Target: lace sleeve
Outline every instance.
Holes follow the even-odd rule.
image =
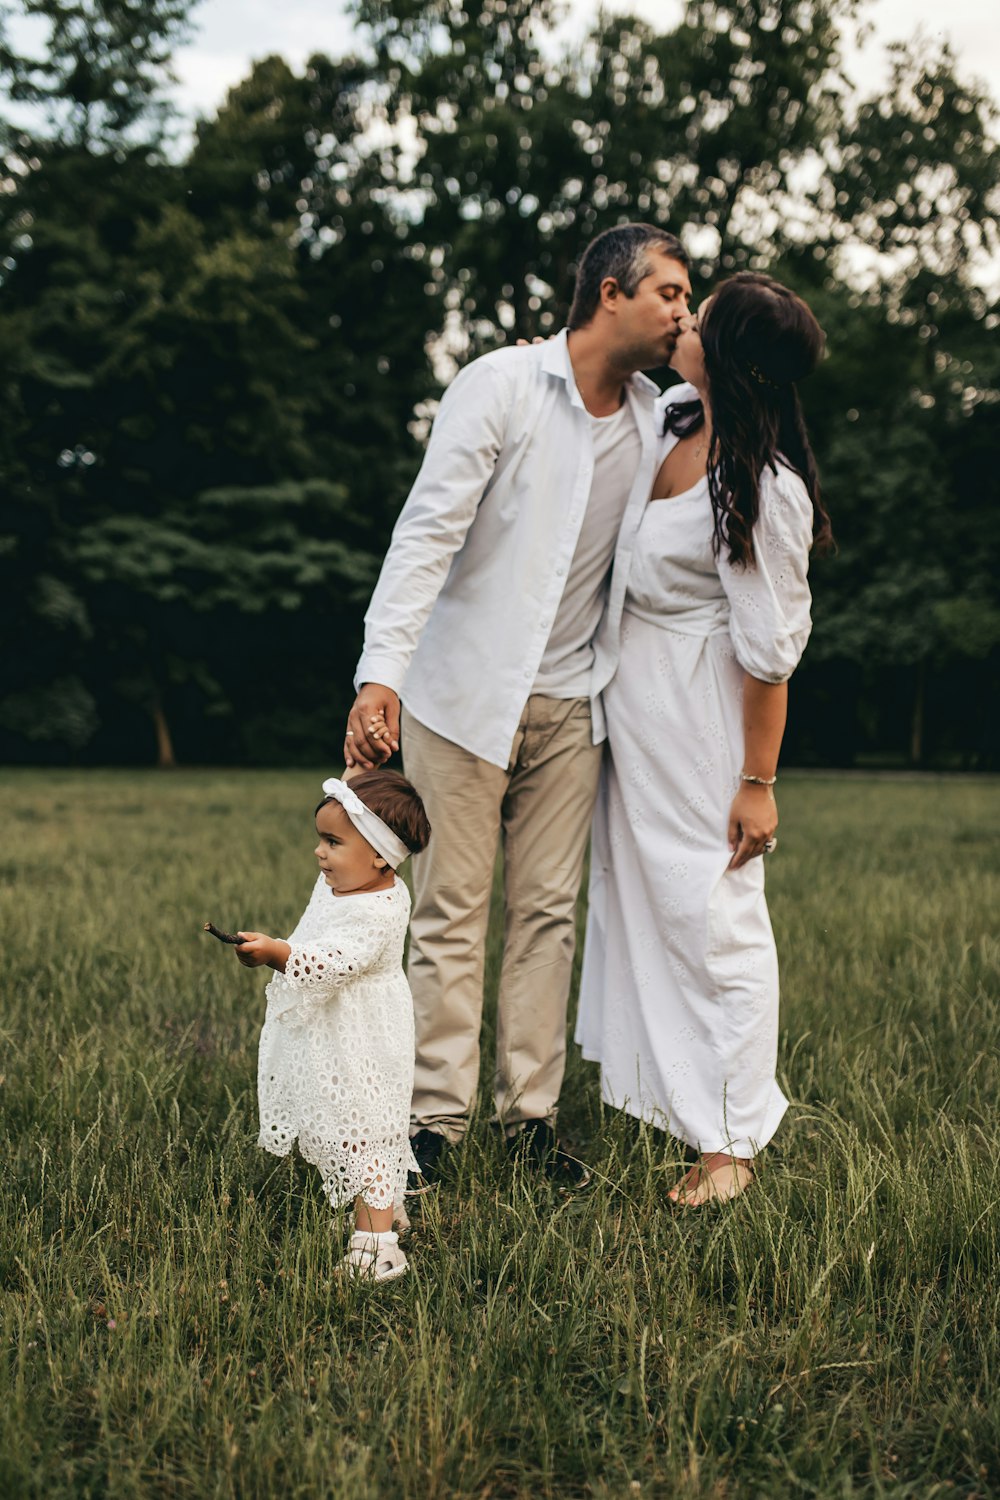
[[[730,632],[737,658],[745,671],[762,682],[784,683],[797,667],[811,630],[811,598],[807,580],[808,560],[812,537],[812,505],[802,480],[790,470],[780,465],[776,476],[766,471],[761,481],[759,517],[753,532],[756,563],[743,569],[731,564],[724,550],[718,561],[719,576],[730,603]]]
[[[344,935],[343,946],[335,946],[327,940],[314,943],[302,941],[292,943],[290,953],[286,962],[284,977],[290,985],[308,991],[331,990],[355,979],[377,963],[389,939],[389,927],[375,915],[365,921],[358,921]]]

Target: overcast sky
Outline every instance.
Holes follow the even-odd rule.
[[[252,60],[277,52],[298,67],[314,51],[337,55],[351,46],[351,29],[341,0],[204,0],[195,11],[197,32],[192,42],[177,53],[176,68],[180,79],[175,99],[187,117],[211,113],[223,99],[228,88],[246,76]],[[863,0],[862,11],[875,33],[862,49],[851,48],[847,56],[849,76],[867,93],[876,89],[886,77],[886,43],[910,38],[919,26],[930,39],[949,38],[963,71],[987,82],[995,98],[1000,98],[1000,7],[992,0]],[[605,10],[637,13],[663,29],[669,29],[682,15],[682,0],[605,0]],[[597,12],[597,0],[570,0],[566,34],[582,34]]]
[[[194,36],[174,57],[178,80],[173,97],[186,121],[213,113],[224,99],[228,89],[246,77],[254,60],[277,52],[298,68],[313,51],[337,56],[352,47],[352,29],[346,14],[347,0],[201,0],[194,10]],[[1000,8],[995,0],[861,0],[861,12],[874,31],[863,47],[850,46],[845,54],[849,76],[866,94],[876,91],[887,77],[886,44],[911,38],[919,27],[930,40],[949,39],[963,73],[985,81],[995,99],[1000,100]],[[665,31],[677,23],[683,11],[682,0],[604,0],[605,11],[637,13]],[[568,0],[564,37],[582,36],[597,14],[599,0]],[[42,18],[18,18],[10,26],[15,43],[38,48],[49,32]]]

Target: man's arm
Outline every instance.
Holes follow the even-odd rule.
[[[479,359],[460,372],[443,397],[421,469],[399,518],[365,617],[365,643],[354,679],[358,694],[348,720],[344,746],[345,765],[367,768],[384,763],[399,745],[399,696],[409,663],[456,552],[461,548],[497,461],[503,439],[511,391],[509,380],[494,361]],[[377,739],[371,738],[371,720],[385,720],[385,732]]]

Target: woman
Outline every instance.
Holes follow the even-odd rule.
[[[768,276],[742,272],[720,285],[697,319],[685,319],[671,365],[688,382],[667,392],[661,464],[637,538],[629,578],[618,674],[605,693],[609,738],[594,826],[589,913],[577,1035],[586,1058],[600,1062],[605,1101],[668,1130],[699,1154],[696,1163],[669,1196],[688,1207],[739,1194],[753,1179],[753,1160],[773,1135],[788,1104],[775,1081],[778,1011],[777,957],[765,900],[762,853],[775,847],[778,817],[773,790],[787,704],[787,685],[811,630],[806,566],[811,547],[830,544],[830,529],[794,383],[815,367],[824,337],[806,303]]]

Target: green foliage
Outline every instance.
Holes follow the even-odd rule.
[[[506,1167],[489,1122],[502,913],[493,907],[479,1111],[440,1191],[413,1209],[409,1276],[380,1290],[343,1284],[334,1272],[344,1242],[311,1168],[265,1155],[256,1143],[256,1056],[264,985],[201,931],[203,921],[290,931],[313,883],[311,816],[322,773],[8,772],[0,828],[0,930],[19,935],[7,953],[0,1053],[0,1320],[0,1489],[17,1497],[357,1497],[629,1500],[994,1495],[1000,1487],[996,1370],[1000,1352],[999,954],[994,921],[1000,894],[997,780],[782,778],[780,846],[766,877],[783,972],[779,1077],[792,1103],[752,1193],[713,1213],[670,1213],[664,1199],[682,1169],[676,1144],[601,1107],[596,1071],[571,1044],[559,1123],[595,1169],[594,1188],[568,1200]]]
[[[438,309],[427,297],[426,246],[411,241],[394,200],[395,149],[359,145],[375,108],[368,69],[351,57],[337,63],[316,56],[299,79],[278,59],[266,59],[231,96],[215,121],[203,125],[187,172],[194,205],[203,218],[233,220],[267,235],[274,226],[289,236],[300,291],[299,324],[310,341],[297,364],[296,381],[309,400],[311,470],[350,487],[352,538],[380,557],[392,522],[420,456],[408,429],[416,407],[437,389],[424,354],[424,342],[437,331]]]
[[[893,257],[886,270],[890,284],[924,291],[963,275],[977,254],[996,255],[1000,249],[995,192],[1000,184],[1000,150],[992,136],[998,107],[980,88],[956,76],[954,57],[945,43],[933,53],[917,42],[893,47],[892,79],[885,95],[862,103],[855,121],[841,129],[831,186],[836,194],[841,234],[855,232],[872,251]]]
[[[124,134],[151,115],[162,124],[168,113],[158,95],[173,76],[169,67],[172,51],[188,34],[188,16],[197,0],[24,0],[19,8],[25,15],[49,22],[49,35],[41,56],[29,57],[0,52],[0,66],[10,74],[10,98],[44,108],[57,141],[85,150],[100,146],[118,146]]]
[[[1000,610],[985,597],[966,596],[940,601],[935,606],[934,612],[943,650],[971,657],[977,660],[985,660],[1000,643]]]
[[[93,736],[98,722],[95,701],[77,677],[54,679],[48,683],[9,693],[0,706],[0,725],[12,733],[21,736],[30,743],[54,741],[74,751],[82,749]]]
[[[460,310],[478,348],[503,326],[522,336],[551,328],[566,310],[574,257],[593,234],[631,216],[667,225],[691,242],[700,276],[779,256],[790,242],[781,214],[795,176],[834,136],[840,119],[830,81],[839,61],[840,24],[854,12],[853,0],[812,3],[691,3],[679,29],[666,35],[628,17],[606,17],[581,57],[554,62],[546,42],[554,7],[486,0],[459,9],[430,0],[399,6],[376,2],[355,7],[376,49],[390,118],[414,121],[424,150],[412,170],[412,190],[422,205],[421,229],[443,245],[452,309]]]

